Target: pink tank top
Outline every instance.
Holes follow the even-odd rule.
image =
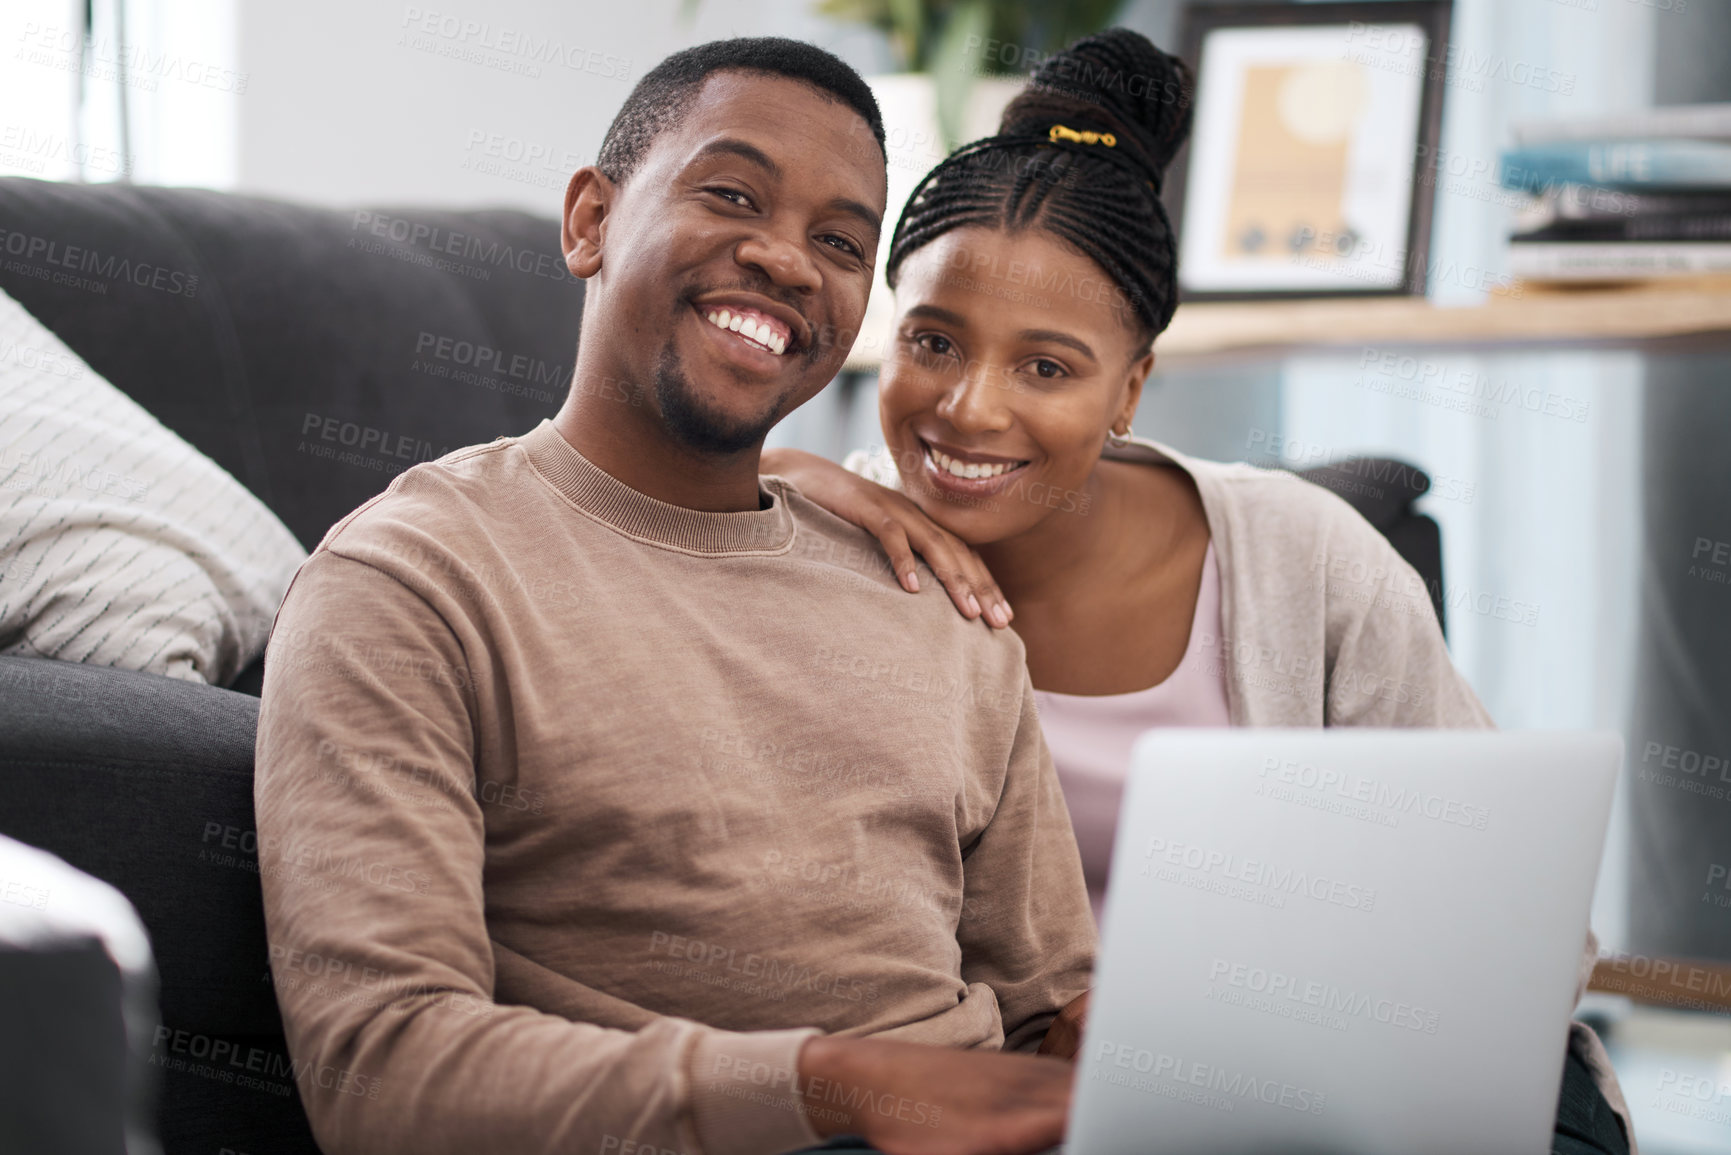
[[[1123,694],[1091,696],[1035,691],[1041,724],[1068,806],[1096,919],[1100,917],[1120,805],[1134,740],[1144,731],[1156,727],[1226,727],[1230,725],[1225,666],[1215,658],[1223,632],[1221,617],[1221,585],[1213,543],[1206,551],[1196,609],[1185,656],[1170,677],[1151,688]]]

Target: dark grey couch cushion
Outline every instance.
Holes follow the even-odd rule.
[[[271,986],[265,979],[267,960],[252,813],[252,762],[259,700],[239,693],[150,675],[34,658],[0,657],[0,713],[5,719],[0,750],[0,833],[49,851],[123,891],[137,909],[151,937],[160,973],[162,1018],[175,1027],[211,1034],[273,1034],[281,1029]]]
[[[382,489],[397,471],[457,447],[524,431],[556,411],[569,381],[583,286],[563,268],[557,219],[513,211],[327,210],[206,191],[60,183],[0,178],[0,284],[106,378],[235,476],[270,507],[308,548],[338,519]]]

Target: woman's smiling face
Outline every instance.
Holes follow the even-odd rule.
[[[934,520],[973,545],[982,545],[1020,535],[1050,516],[1087,512],[1087,486],[1109,431],[1127,427],[1154,357],[1121,290],[1090,260],[1036,227],[1010,233],[971,226],[949,232],[907,256],[898,270],[896,329],[880,377],[880,421],[907,494]]]

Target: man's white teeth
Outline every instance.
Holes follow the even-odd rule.
[[[706,319],[716,326],[736,333],[780,355],[785,352],[787,341],[782,337],[766,322],[758,322],[741,314],[735,314],[725,309],[706,313]]]
[[[931,458],[938,467],[956,477],[971,479],[996,477],[1017,466],[1005,463],[984,464],[960,462],[928,446],[928,452]]]

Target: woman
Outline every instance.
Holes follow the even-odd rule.
[[[1103,894],[1118,801],[1133,739],[1150,726],[1490,726],[1488,715],[1450,662],[1426,587],[1380,534],[1336,496],[1287,474],[1197,460],[1128,435],[1158,335],[1176,308],[1175,239],[1157,193],[1164,167],[1187,134],[1189,79],[1182,64],[1130,30],[1115,29],[1054,56],[1004,113],[1000,135],[966,147],[943,162],[914,194],[891,245],[886,271],[899,311],[881,372],[880,412],[887,453],[849,460],[888,488],[803,452],[766,452],[764,470],[790,476],[808,496],[878,536],[906,587],[917,589],[916,551],[943,580],[963,613],[1006,627],[1013,613],[1096,903]]]
[[[1129,433],[1154,349],[1176,306],[1175,239],[1158,196],[1163,170],[1188,134],[1190,79],[1183,65],[1131,31],[1114,28],[1050,58],[1003,114],[999,135],[965,147],[942,162],[913,194],[892,241],[885,271],[898,311],[879,380],[884,453],[849,460],[865,477],[796,450],[766,452],[763,469],[790,477],[809,497],[877,536],[906,588],[918,589],[916,553],[923,557],[965,615],[1016,628],[1024,643],[1045,735],[1066,794],[1096,911],[1103,896],[1119,799],[1134,736],[1153,726],[1287,726],[1490,727],[1489,715],[1451,663],[1425,584],[1375,529],[1335,495],[1285,473],[1192,459]],[[1608,1076],[1596,1038],[1580,1027],[1576,1047]],[[1621,1108],[1613,1079],[1598,1079]]]

